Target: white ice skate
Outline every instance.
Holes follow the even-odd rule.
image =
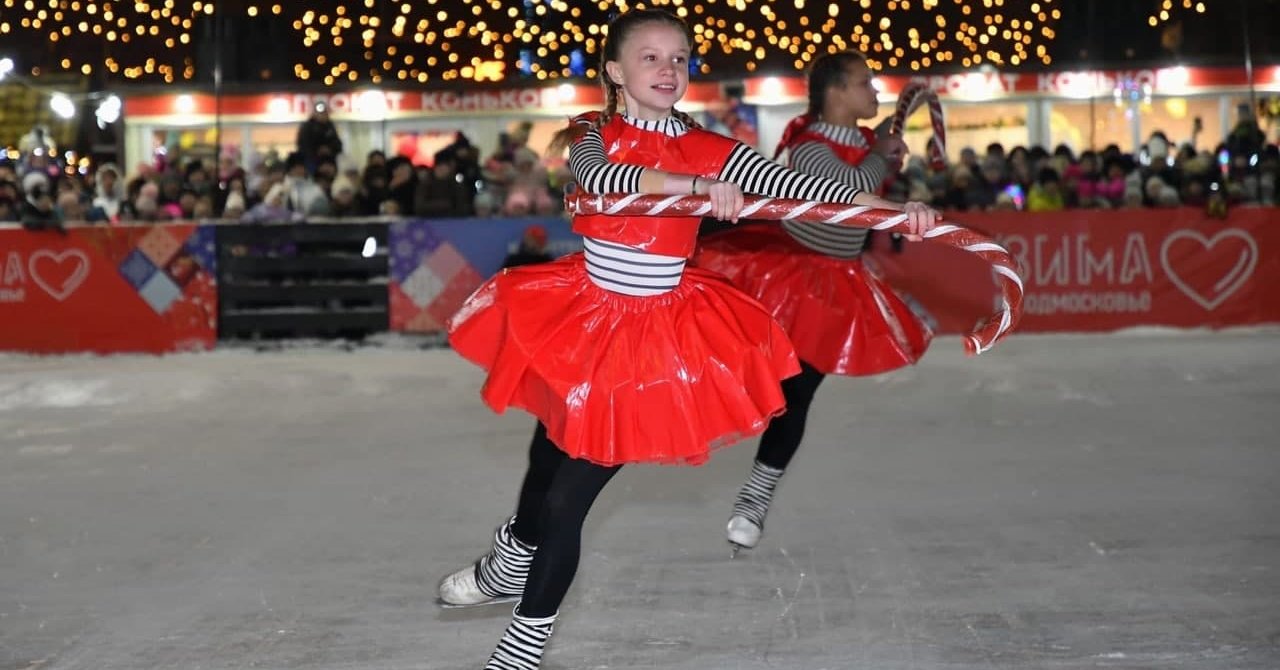
[[[758,544],[762,534],[762,528],[741,515],[733,515],[729,521],[727,527],[727,538],[732,547],[732,557],[735,558],[741,549],[753,549]]]
[[[444,608],[463,608],[514,602],[520,600],[520,594],[511,594],[491,596],[480,589],[476,576],[478,563],[459,570],[445,577],[439,584],[437,604]]]
[[[522,543],[512,535],[511,529],[515,521],[513,517],[495,532],[494,544],[491,551],[474,563],[445,577],[439,584],[437,604],[445,608],[467,607],[514,602],[520,599],[534,555],[535,547]]]
[[[733,548],[732,557],[736,557],[741,549],[753,549],[758,543],[762,535],[763,525],[771,504],[774,491],[784,471],[755,461],[748,479],[738,493],[727,528],[727,539]]]

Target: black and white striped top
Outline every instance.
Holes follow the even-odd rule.
[[[588,273],[594,283],[610,291],[637,296],[656,295],[673,290],[679,283],[687,259],[651,253],[611,241],[586,238],[583,244]],[[783,198],[795,198],[831,202],[851,203],[859,190],[828,178],[803,174],[776,164],[745,144],[739,143],[732,150],[717,178],[740,186],[744,193]],[[598,129],[592,129],[570,149],[569,165],[580,187],[590,193],[634,193],[640,190],[640,177],[644,167],[609,162],[602,137]],[[622,116],[622,120],[638,128],[677,137],[688,131],[685,125],[675,118],[649,121]]]
[[[888,174],[888,162],[878,154],[868,154],[859,165],[853,166],[841,160],[830,146],[821,142],[806,142],[789,149],[788,154],[789,164],[795,170],[845,183],[857,189],[872,192],[877,191]],[[847,226],[821,225],[784,221],[783,228],[803,245],[820,253],[842,258],[852,258],[858,256],[865,246],[868,233],[866,229]],[[866,139],[858,128],[839,126],[817,121],[808,128],[840,145],[869,148]]]

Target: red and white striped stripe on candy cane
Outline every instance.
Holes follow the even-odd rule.
[[[1021,316],[1023,285],[1014,260],[1007,250],[986,236],[960,226],[948,223],[939,225],[922,236],[926,240],[948,245],[974,254],[991,264],[1002,292],[1001,310],[983,319],[965,339],[965,351],[971,355],[984,353],[1015,328]],[[892,232],[911,233],[905,213],[862,206],[793,199],[779,199],[748,195],[739,217],[746,219],[769,220],[792,220],[813,223],[841,224]],[[599,194],[572,193],[566,196],[566,210],[574,214],[589,215],[598,214],[622,216],[706,216],[712,209],[707,195],[619,194]]]
[[[912,82],[903,88],[899,95],[897,104],[890,128],[890,133],[900,135],[909,116],[922,104],[928,103],[933,135],[927,147],[931,167],[936,170],[944,169],[946,164],[946,146],[945,142],[946,130],[941,103],[936,93],[922,82]]]

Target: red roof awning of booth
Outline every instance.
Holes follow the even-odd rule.
[[[124,115],[129,120],[156,118],[197,121],[216,116],[254,119],[258,121],[296,121],[309,115],[317,103],[324,103],[335,119],[366,120],[437,115],[480,114],[508,114],[514,112],[532,112],[570,116],[584,111],[602,108],[605,102],[603,90],[599,86],[563,84],[558,86],[469,91],[412,91],[374,90],[322,93],[227,94],[219,98],[204,92],[125,96]],[[697,110],[725,99],[720,82],[692,82],[680,107]]]
[[[1112,96],[1130,89],[1157,96],[1197,94],[1248,88],[1249,81],[1244,68],[1174,67],[1155,69],[1088,71],[1065,71],[1041,73],[1019,73],[990,70],[948,75],[930,75],[914,77],[889,75],[875,78],[883,95],[895,96],[910,82],[923,81],[941,97],[972,101],[994,100],[1014,96],[1037,96],[1059,98],[1091,98]],[[801,76],[782,77],[753,77],[744,81],[745,99],[760,104],[800,103],[807,99],[806,83]],[[1252,84],[1259,89],[1280,91],[1280,65],[1255,68]]]

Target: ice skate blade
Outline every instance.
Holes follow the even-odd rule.
[[[449,603],[438,597],[434,600],[437,606],[443,609],[470,609],[484,607],[497,604],[512,603],[517,602],[522,598],[519,596],[505,596],[496,598],[479,603],[469,604],[455,604]]]

